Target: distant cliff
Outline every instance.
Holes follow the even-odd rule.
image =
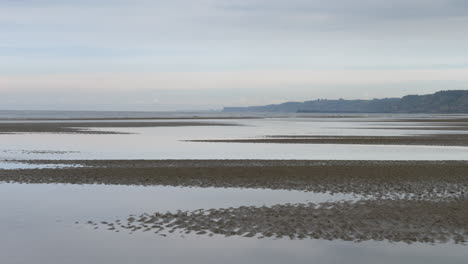
[[[298,102],[289,102],[281,104],[275,104],[263,106],[235,107],[225,107],[222,112],[279,112],[290,113],[294,112],[313,113],[468,113],[468,90],[448,90],[426,95],[408,95],[401,98],[389,98],[366,100],[343,100],[345,99],[334,100],[320,99],[312,101]]]

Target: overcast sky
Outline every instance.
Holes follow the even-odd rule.
[[[0,109],[173,110],[210,109],[228,106],[253,105],[324,98],[363,98],[396,97],[408,94],[418,94],[450,89],[468,89],[468,0],[200,0],[0,0]]]

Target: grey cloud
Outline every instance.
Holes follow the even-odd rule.
[[[120,72],[193,72],[262,70],[339,69],[376,69],[467,68],[468,55],[468,1],[463,0],[235,0],[10,0],[0,0],[0,76],[50,74]],[[344,98],[373,88],[347,85],[334,89],[319,87],[286,88],[282,91],[268,92],[268,101],[281,99],[296,100],[330,96],[341,92]],[[385,88],[375,90],[374,97],[395,96],[423,91],[427,87],[431,91],[466,87],[466,83],[458,84],[447,82],[430,85],[422,84],[410,86],[388,84]],[[237,104],[229,98],[262,98],[265,92],[252,87],[251,91],[226,92],[226,97],[218,97],[214,91],[203,92],[196,107],[219,107],[216,101],[226,104]],[[176,101],[172,99],[189,93],[157,94],[128,97],[132,103],[147,98],[156,98],[172,110]],[[10,100],[21,98],[21,93],[9,95]],[[114,101],[124,100],[128,96],[120,94]],[[210,102],[205,98],[217,98]],[[286,97],[290,92],[294,98]],[[410,87],[402,93],[403,87]],[[30,102],[34,105],[33,95]],[[260,104],[268,102],[252,102]]]

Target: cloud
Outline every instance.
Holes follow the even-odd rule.
[[[208,91],[200,101],[213,106],[207,99],[229,89],[236,89],[235,98],[245,98],[269,92],[268,101],[282,100],[290,91],[298,99],[310,94],[310,86],[325,96],[333,95],[323,87],[340,86],[335,93],[346,90],[350,97],[354,93],[363,94],[364,89],[380,86],[388,89],[376,89],[372,96],[400,95],[403,87],[413,87],[406,93],[420,92],[420,86],[404,86],[410,83],[441,82],[439,89],[450,89],[466,82],[468,53],[468,1],[462,0],[264,0],[67,0],[3,0],[0,4],[0,93],[17,91],[16,99],[21,98],[21,91],[43,91],[47,98],[57,91],[87,91],[88,97],[105,91],[174,91],[185,92]],[[171,103],[158,94],[149,94],[131,101],[145,100],[149,105],[152,97],[167,103]],[[220,101],[231,102],[229,98],[222,97]]]
[[[207,90],[230,89],[287,89],[291,87],[301,87],[325,85],[369,85],[394,84],[423,81],[468,81],[468,68],[463,69],[437,70],[314,70],[292,71],[244,71],[222,72],[166,72],[144,73],[98,73],[64,74],[20,76],[0,76],[0,91],[37,90],[72,90],[136,91],[141,90]]]
[[[273,13],[294,14],[303,14],[307,13],[314,14],[334,14],[335,17],[339,16],[351,18],[374,18],[378,20],[387,19],[415,19],[439,17],[466,16],[468,8],[468,2],[461,0],[394,0],[390,1],[382,0],[330,0],[326,1],[316,0],[293,0],[289,1],[277,0],[239,0],[234,2],[230,1],[219,4],[222,8],[235,11],[255,13],[264,13],[269,12]]]

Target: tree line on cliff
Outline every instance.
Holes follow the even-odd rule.
[[[425,95],[408,95],[401,98],[389,98],[366,100],[348,100],[340,99],[336,100],[320,99],[311,101],[297,102],[288,102],[280,104],[274,104],[262,106],[236,107],[224,107],[223,112],[274,112],[293,113],[297,112],[308,113],[468,113],[468,90],[447,90]]]

